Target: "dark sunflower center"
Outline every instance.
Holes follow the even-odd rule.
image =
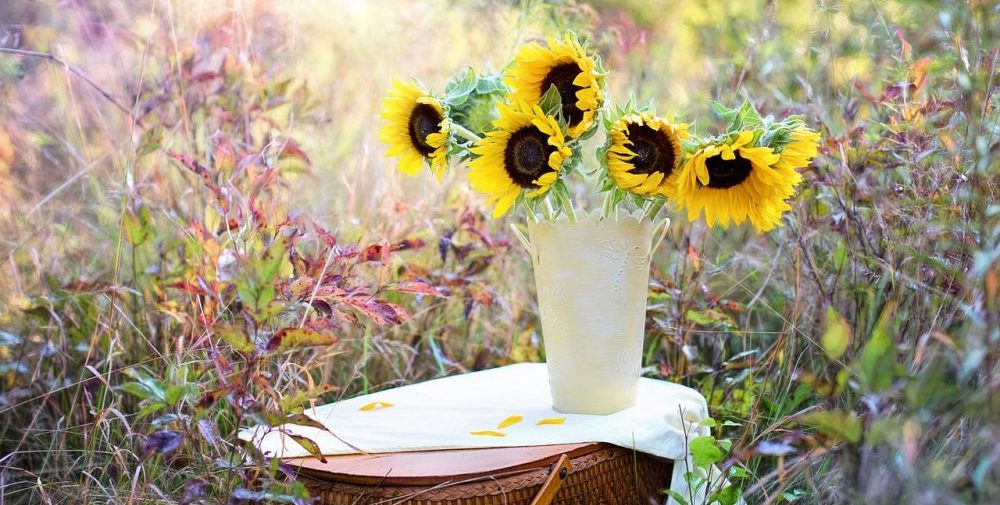
[[[726,160],[722,158],[721,154],[713,156],[705,160],[706,167],[709,175],[709,180],[708,187],[720,189],[724,189],[738,185],[748,178],[752,169],[752,165],[750,161],[742,157],[738,151],[734,152],[735,158],[731,160]]]
[[[633,144],[628,148],[636,154],[629,162],[634,166],[629,172],[635,174],[650,174],[658,172],[663,173],[668,176],[672,173],[676,165],[676,161],[679,153],[668,135],[660,131],[645,125],[629,127],[628,140]]]
[[[408,133],[412,144],[423,156],[428,156],[436,150],[428,143],[427,138],[430,134],[436,133],[440,130],[438,126],[443,119],[440,113],[432,105],[420,103],[416,105],[411,112],[408,125]]]
[[[549,155],[556,149],[548,144],[548,136],[533,126],[526,126],[513,133],[507,143],[504,153],[504,167],[506,172],[517,185],[523,188],[536,188],[535,180],[551,170],[548,164]]]
[[[571,127],[577,125],[583,118],[583,111],[576,106],[577,99],[576,93],[584,87],[573,84],[574,79],[582,72],[576,63],[567,63],[553,67],[546,75],[540,86],[540,94],[544,95],[551,86],[555,86],[559,93],[561,99],[563,116]]]

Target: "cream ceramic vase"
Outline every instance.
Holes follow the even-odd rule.
[[[562,413],[609,414],[634,405],[641,364],[651,252],[662,238],[653,244],[653,223],[638,213],[603,220],[597,215],[580,214],[575,223],[563,218],[554,221],[529,222],[526,245],[532,258],[543,340],[554,408]],[[656,227],[664,231],[670,222],[666,220]]]

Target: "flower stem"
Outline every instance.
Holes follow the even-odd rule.
[[[611,213],[612,207],[613,195],[614,191],[610,191],[605,194],[602,206],[602,211],[601,218],[605,219],[609,218]]]
[[[657,198],[659,199],[651,200],[644,213],[644,218],[654,220],[656,216],[665,204],[666,200],[662,198]]]
[[[543,211],[548,221],[555,221],[555,213],[553,207],[547,196],[543,198]]]
[[[455,122],[451,122],[449,126],[452,131],[458,136],[474,143],[477,143],[483,139],[478,135]]]
[[[574,223],[578,220],[573,205],[572,201],[565,187],[558,187],[553,189],[561,210],[567,214],[569,220]]]
[[[531,206],[524,202],[521,206],[524,210],[528,218],[533,222],[538,223],[539,219],[537,213],[533,210]]]

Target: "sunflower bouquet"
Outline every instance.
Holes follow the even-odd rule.
[[[618,107],[609,106],[602,63],[571,31],[555,39],[523,45],[503,71],[478,74],[467,68],[451,79],[440,94],[433,94],[417,82],[396,81],[384,105],[382,138],[401,171],[412,174],[427,165],[440,180],[452,167],[465,165],[471,188],[486,195],[496,219],[518,208],[527,215],[527,236],[514,225],[512,230],[531,256],[553,408],[565,413],[606,414],[634,405],[641,362],[651,256],[665,234],[670,219],[653,222],[668,203],[693,221],[702,216],[710,227],[749,222],[760,233],[780,225],[801,177],[800,172],[816,156],[819,134],[806,126],[801,117],[762,117],[748,101],[736,108],[712,104],[723,125],[716,136],[697,136],[673,114],[658,114],[651,105],[641,106],[633,99]],[[571,191],[569,183],[574,176],[588,182],[592,191]],[[583,153],[596,152],[595,161]]]
[[[748,222],[760,233],[781,225],[782,215],[792,207],[788,203],[801,179],[800,171],[816,156],[819,134],[807,127],[799,115],[785,118],[762,117],[747,100],[737,109],[713,103],[715,112],[725,123],[724,134],[700,137],[690,133],[688,124],[630,100],[621,107],[609,107],[605,87],[606,74],[599,56],[587,50],[574,33],[568,31],[560,37],[521,45],[512,62],[501,72],[478,73],[466,68],[448,82],[442,94],[435,95],[419,82],[396,81],[384,102],[381,140],[389,146],[388,155],[398,157],[398,170],[408,174],[418,173],[426,164],[440,180],[453,166],[466,163],[471,188],[486,195],[497,219],[516,207],[524,210],[530,220],[565,218],[575,222],[578,206],[567,183],[575,174],[592,183],[592,194],[603,194],[600,217],[611,217],[624,205],[652,220],[668,201],[693,221],[703,215],[708,226],[726,226]],[[600,131],[605,138],[590,169],[584,161],[584,143]]]

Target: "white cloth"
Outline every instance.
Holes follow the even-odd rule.
[[[526,363],[438,379],[352,398],[307,410],[306,414],[324,425],[330,432],[311,427],[284,425],[283,430],[309,438],[316,442],[324,456],[357,453],[349,444],[369,453],[603,442],[678,461],[675,467],[671,488],[688,496],[682,473],[686,472],[684,432],[691,438],[708,433],[697,422],[709,416],[705,398],[695,390],[669,382],[645,378],[639,379],[636,406],[610,415],[563,414],[552,409],[546,364]],[[254,442],[265,455],[282,458],[308,456],[309,452],[274,427],[260,426],[240,432],[240,439]],[[504,428],[498,428],[499,424],[512,416],[521,416],[523,420]],[[535,424],[539,420],[565,418],[562,424]],[[502,437],[470,434],[486,430],[503,433]],[[377,401],[392,405],[361,410]]]

